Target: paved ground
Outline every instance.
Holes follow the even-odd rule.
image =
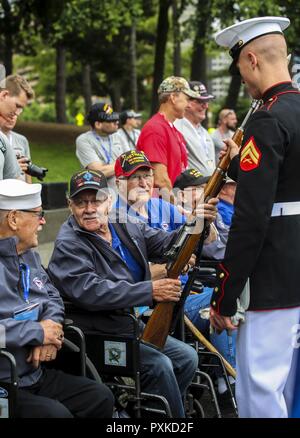
[[[49,260],[52,254],[54,246],[54,242],[50,242],[42,244],[37,248],[38,253],[40,254],[43,266],[46,267],[48,266]]]

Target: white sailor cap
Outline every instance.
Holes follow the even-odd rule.
[[[275,34],[277,33],[282,34],[285,29],[290,25],[290,19],[283,17],[265,16],[267,17],[258,17],[242,21],[227,28],[219,32],[215,36],[215,40],[218,45],[230,48],[229,53],[233,60],[229,70],[233,73],[237,73],[235,64],[239,57],[239,55],[244,46],[255,39],[268,34]]]
[[[13,210],[30,209],[38,207],[42,205],[41,196],[41,190],[42,186],[38,183],[34,184],[29,184],[23,181],[14,179],[5,179],[0,181],[0,210]]]

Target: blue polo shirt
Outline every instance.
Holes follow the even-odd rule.
[[[135,217],[148,223],[150,227],[155,228],[161,229],[169,232],[175,230],[185,223],[186,219],[184,215],[182,215],[174,205],[159,198],[150,198],[146,205],[147,212],[148,214],[148,218],[143,217],[137,212],[123,199],[118,197],[115,207],[116,209],[126,211],[130,217]]]
[[[120,255],[127,265],[136,283],[143,281],[144,277],[144,271],[142,267],[136,260],[126,246],[122,243],[113,227],[113,225],[109,223],[109,227],[112,237],[112,245],[113,249],[117,251]],[[141,306],[135,308],[136,317],[140,315],[150,307],[146,306]]]

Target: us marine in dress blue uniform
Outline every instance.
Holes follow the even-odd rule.
[[[229,175],[238,182],[235,200],[235,209],[223,263],[219,267],[217,284],[211,301],[212,311],[211,322],[217,329],[232,328],[229,318],[235,314],[237,307],[237,300],[241,295],[249,278],[250,292],[250,301],[244,324],[240,324],[237,346],[237,384],[236,391],[239,413],[243,417],[287,417],[290,411],[295,375],[293,371],[298,351],[293,348],[292,329],[299,321],[300,294],[298,289],[300,242],[300,182],[298,169],[300,157],[300,93],[292,84],[288,73],[286,46],[282,32],[289,24],[289,20],[281,17],[263,17],[244,21],[222,31],[215,38],[220,45],[229,46],[233,57],[232,69],[239,69],[252,97],[264,100],[261,108],[253,114],[247,125],[240,154],[232,159]],[[233,141],[228,140],[227,145],[234,147]]]

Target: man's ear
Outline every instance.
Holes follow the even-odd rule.
[[[102,122],[98,121],[96,121],[94,127],[95,125],[95,129],[100,130],[101,130],[102,126]]]
[[[7,224],[9,228],[13,231],[16,231],[18,228],[18,221],[17,212],[16,210],[12,210],[8,212],[7,217]]]
[[[71,199],[69,198],[67,198],[67,201],[68,207],[71,213],[73,213],[72,210],[71,203]]]
[[[248,52],[247,56],[248,58],[248,62],[249,60],[252,70],[254,70],[257,66],[258,62],[257,57],[254,53],[250,51],[251,52]]]
[[[8,98],[9,92],[9,91],[5,89],[3,90],[1,90],[0,93],[0,100],[5,100],[6,98],[7,96]]]

